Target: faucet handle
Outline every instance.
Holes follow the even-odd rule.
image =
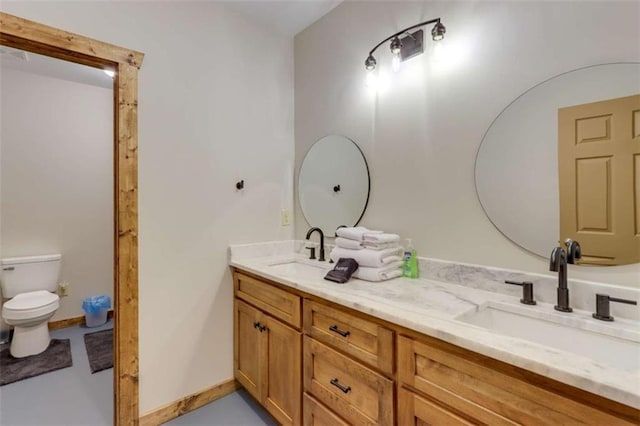
[[[528,281],[520,282],[505,280],[506,284],[518,285],[523,287],[523,296],[520,300],[521,304],[533,305],[537,304],[533,296],[533,283]]]
[[[567,262],[571,264],[575,264],[575,261],[581,259],[582,257],[580,244],[576,241],[571,239],[572,238],[567,238],[564,242],[567,248],[566,250]]]
[[[610,315],[610,301],[615,302],[633,305],[637,305],[637,301],[625,299],[615,298],[608,295],[602,294],[596,294],[596,312],[592,314],[593,318],[604,321],[614,321],[614,317]]]

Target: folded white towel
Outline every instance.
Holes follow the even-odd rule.
[[[371,281],[382,281],[398,277],[402,275],[401,265],[402,267],[402,261],[396,261],[382,267],[378,268],[364,267],[360,267],[354,272],[353,277],[364,280]]]
[[[395,243],[400,241],[400,236],[396,234],[384,233],[365,233],[364,237],[364,241],[376,243]]]
[[[364,227],[358,226],[360,227],[348,227],[338,228],[336,231],[336,236],[357,241],[363,241],[365,234],[382,234],[382,231],[370,230]]]
[[[335,263],[341,258],[352,258],[362,267],[380,267],[402,259],[400,256],[402,252],[402,248],[401,247],[377,251],[368,249],[356,250],[350,250],[339,247],[335,247],[330,253],[330,257]]]
[[[335,246],[343,248],[353,250],[359,250],[363,249],[363,243],[359,241],[354,240],[340,237],[335,238]]]
[[[377,243],[366,241],[362,242],[362,247],[374,250],[382,250],[390,248],[400,247],[398,243],[397,242],[381,243]]]

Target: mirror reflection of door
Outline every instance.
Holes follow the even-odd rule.
[[[640,262],[640,95],[624,97],[558,109],[558,157],[559,171],[560,218],[560,241],[569,238],[580,241],[583,257],[580,263],[598,265],[618,265]]]

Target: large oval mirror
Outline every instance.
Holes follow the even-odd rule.
[[[483,208],[491,221],[506,237],[527,250],[546,258],[559,241],[570,238],[580,241],[583,251],[582,264],[599,265],[615,265],[640,262],[640,127],[640,63],[617,63],[586,67],[558,75],[531,88],[506,107],[487,130],[477,154],[475,169],[476,190]]]
[[[363,154],[355,142],[343,136],[337,135],[329,135],[318,140],[307,153],[300,169],[298,185],[298,196],[302,211],[306,220],[310,226],[320,227],[326,236],[333,236],[337,227],[341,225],[354,226],[359,222],[366,208],[368,202],[370,181],[368,167]]]

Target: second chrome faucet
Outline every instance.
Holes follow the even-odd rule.
[[[550,257],[550,271],[558,272],[557,304],[553,307],[557,310],[564,312],[573,312],[569,300],[569,291],[567,283],[567,264],[573,264],[582,257],[579,242],[570,239],[565,240],[566,250],[561,246],[554,248]]]

